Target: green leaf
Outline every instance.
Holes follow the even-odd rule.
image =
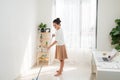
[[[116,28],[113,28],[111,32],[110,31],[110,35],[112,35],[117,31]]]
[[[46,28],[46,24],[44,24],[43,28]]]
[[[117,31],[113,33],[114,36],[120,34],[120,32],[118,31]]]
[[[116,28],[120,33],[120,26],[117,26]]]
[[[116,19],[115,22],[119,27],[120,25],[120,19]]]
[[[116,49],[119,51],[120,51],[120,45],[116,45],[115,48]]]
[[[46,28],[47,25],[42,23],[39,23],[41,24],[37,27],[42,28]]]
[[[116,48],[119,52],[120,50],[120,19],[116,19],[115,22],[117,25],[115,28],[113,28],[109,34],[111,37],[111,44],[115,46],[115,50]]]

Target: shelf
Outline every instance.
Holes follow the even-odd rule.
[[[38,39],[39,37],[38,43],[39,45],[38,46],[37,59],[37,65],[43,64],[41,63],[44,62],[46,64],[48,64],[49,60],[49,53],[46,49],[46,48],[49,44],[50,37],[50,33],[48,32],[41,32],[43,33],[39,33]],[[41,51],[42,51],[42,52],[41,53]]]

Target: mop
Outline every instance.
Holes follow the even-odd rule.
[[[41,72],[43,65],[43,63],[40,67],[37,77],[34,79],[31,80],[39,80],[39,76]]]
[[[43,65],[43,61],[42,63],[39,70],[37,77],[32,79],[33,80],[39,80],[39,76],[41,72]],[[50,43],[51,42],[53,37],[52,37],[48,43]]]

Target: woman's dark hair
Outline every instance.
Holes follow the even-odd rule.
[[[55,23],[59,25],[60,25],[61,21],[60,18],[57,18],[53,20],[53,23]]]

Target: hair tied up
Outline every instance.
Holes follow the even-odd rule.
[[[55,23],[59,25],[61,22],[60,18],[57,18],[53,20],[53,23]]]

